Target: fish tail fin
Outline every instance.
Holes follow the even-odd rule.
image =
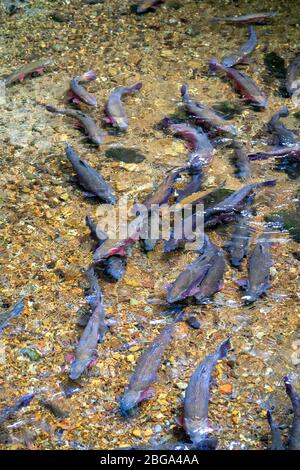
[[[263,187],[274,187],[276,185],[277,181],[276,179],[272,180],[268,180],[264,181],[261,183],[259,184]]]
[[[216,351],[217,361],[226,357],[231,347],[230,338],[228,338],[223,342],[221,344]]]
[[[181,87],[181,96],[184,100],[185,98],[188,99],[188,85],[185,83],[183,83]]]
[[[96,74],[93,70],[89,70],[83,74],[81,78],[81,81],[92,81],[96,79],[97,78]]]
[[[300,397],[296,392],[288,376],[285,376],[283,380],[285,380],[284,381],[286,392],[290,399],[293,407],[294,414],[298,416],[300,415]]]
[[[126,93],[130,93],[129,94],[138,92],[142,87],[142,82],[138,82],[133,85],[129,87],[127,87]]]
[[[267,412],[267,419],[272,435],[272,445],[271,450],[284,450],[284,448],[281,437],[279,429],[277,424],[273,419],[272,413],[269,409]]]

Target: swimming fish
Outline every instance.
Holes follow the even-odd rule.
[[[236,51],[228,56],[224,57],[222,64],[227,67],[232,67],[237,64],[244,63],[247,58],[254,50],[257,44],[257,38],[256,34],[255,29],[253,26],[249,26],[249,37],[247,41]]]
[[[188,93],[188,86],[184,83],[181,88],[181,94],[184,105],[187,110],[191,116],[197,120],[200,124],[209,129],[213,129],[220,132],[224,132],[229,133],[235,135],[237,134],[237,130],[234,126],[230,124],[215,111],[208,106],[198,102],[192,100]]]
[[[293,132],[286,128],[286,126],[282,123],[280,119],[289,115],[289,111],[287,107],[283,106],[277,113],[273,115],[270,121],[268,122],[267,127],[268,131],[272,134],[273,139],[272,144],[276,146],[293,146],[295,143],[295,136]]]
[[[242,179],[250,177],[251,173],[250,163],[249,160],[248,155],[244,147],[237,139],[233,139],[232,144],[233,150],[234,148],[234,153],[233,157],[236,168],[235,176],[238,178],[242,178]]]
[[[212,262],[213,258],[217,251],[217,247],[215,245],[208,241],[203,248],[203,253],[201,254],[180,273],[176,280],[167,287],[167,302],[170,303],[178,302],[190,297],[194,296],[201,291],[201,283],[207,274],[213,263]]]
[[[296,142],[294,145],[286,146],[276,147],[269,151],[259,151],[254,153],[248,154],[248,157],[250,161],[259,160],[265,160],[271,158],[280,158],[291,157],[299,159],[300,157],[300,142]]]
[[[296,392],[289,378],[290,377],[285,376],[284,379],[285,386],[287,395],[288,395],[291,401],[292,406],[294,415],[291,429],[289,433],[288,440],[288,450],[300,450],[300,396]]]
[[[138,82],[131,86],[118,87],[113,90],[109,97],[105,107],[105,112],[107,117],[106,122],[123,131],[127,131],[128,127],[128,120],[121,100],[124,95],[129,94],[133,94],[139,91],[142,87],[142,83]]]
[[[191,377],[187,388],[185,392],[184,405],[184,427],[188,435],[193,443],[193,447],[198,450],[203,450],[211,447],[209,435],[212,430],[209,425],[208,420],[209,392],[211,377],[214,368],[218,361],[226,357],[231,346],[228,338],[215,350],[215,352],[209,355],[200,363]],[[218,443],[215,440],[215,445]]]
[[[67,94],[68,100],[73,103],[78,104],[81,102],[91,106],[96,106],[97,102],[96,97],[92,95],[86,90],[82,84],[96,79],[96,73],[91,70],[81,76],[77,76],[73,78],[70,82],[70,89]]]
[[[99,228],[97,224],[92,221],[91,217],[89,212],[87,212],[85,220],[86,224],[86,225],[90,230],[91,234],[95,240],[99,241],[99,245],[103,243],[108,239],[108,234],[104,231]]]
[[[71,380],[77,380],[82,374],[94,361],[97,356],[97,349],[98,341],[103,341],[107,328],[104,315],[103,296],[100,287],[95,287],[94,284],[95,293],[89,297],[89,302],[93,309],[93,311],[84,330],[76,347],[75,354],[75,358],[71,365],[69,376]],[[92,268],[89,275],[95,278],[95,274]]]
[[[226,244],[225,249],[229,253],[230,257],[230,261],[233,267],[240,269],[241,263],[243,259],[247,256],[251,234],[251,231],[249,223],[249,214],[245,211],[241,212],[243,213],[238,214],[233,232],[230,241]]]
[[[103,132],[96,123],[93,118],[86,114],[78,110],[72,109],[59,109],[51,105],[46,105],[46,109],[48,112],[60,114],[77,119],[78,123],[76,127],[84,129],[91,142],[98,146],[103,143],[104,134]]]
[[[34,73],[41,75],[46,67],[53,65],[53,60],[51,59],[41,59],[22,66],[12,73],[5,78],[3,80],[5,84],[5,86],[8,86],[14,83],[19,81],[20,82],[24,80],[28,75],[32,75]]]
[[[195,128],[187,124],[182,123],[178,124],[170,122],[167,120],[165,120],[166,126],[176,135],[178,135],[184,139],[187,143],[188,148],[190,151],[188,158],[187,167],[193,171],[194,171],[206,165],[210,164],[213,158],[213,147],[210,142],[206,133],[200,128],[195,129]]]
[[[266,235],[262,235],[257,242],[248,262],[248,278],[245,282],[246,291],[243,297],[246,304],[249,304],[254,302],[264,295],[267,289],[271,288],[270,279],[271,276],[270,269],[273,264],[270,249],[270,241],[268,240]]]
[[[160,205],[166,203],[174,192],[174,184],[178,179],[180,177],[180,173],[186,169],[183,168],[177,168],[170,171],[159,186],[158,186],[156,190],[145,198],[143,204],[149,211],[152,205]]]
[[[248,198],[253,192],[255,190],[262,187],[270,187],[275,186],[277,180],[268,180],[261,182],[255,183],[245,186],[239,190],[234,192],[220,202],[214,206],[205,209],[204,216],[204,223],[205,227],[211,227],[216,225],[222,222],[230,221],[236,213],[242,210],[246,203]]]
[[[184,200],[190,196],[200,191],[202,187],[203,181],[203,172],[201,168],[198,168],[195,172],[191,172],[190,177],[190,181],[186,184],[184,188],[180,190],[177,190],[177,194],[176,203],[182,202]]]
[[[153,391],[149,388],[156,380],[157,372],[161,364],[165,352],[171,340],[177,321],[176,319],[171,325],[166,328],[159,334],[148,348],[143,352],[138,361],[128,386],[120,402],[120,409],[123,416],[128,417],[131,415],[134,409],[140,402],[153,396]]]
[[[253,13],[239,16],[225,17],[213,17],[210,21],[217,22],[241,23],[252,24],[265,24],[267,20],[271,19],[272,18],[277,15],[277,12],[273,11],[275,12],[271,12]]]
[[[116,197],[114,192],[111,187],[97,171],[80,158],[71,145],[67,144],[65,151],[67,157],[71,163],[81,186],[88,192],[84,194],[90,197],[97,197],[103,201],[109,204],[116,204]]]
[[[225,65],[218,63],[215,59],[211,59],[209,63],[210,70],[215,70],[220,71],[226,75],[229,79],[233,81],[235,88],[240,92],[243,97],[244,101],[248,101],[251,105],[259,107],[266,107],[268,104],[266,96],[259,88],[255,82],[247,75],[243,72],[239,71],[232,67],[226,67]]]
[[[143,221],[143,216],[138,216],[129,223],[127,229],[128,237],[124,239],[115,239],[109,238],[102,243],[96,250],[93,257],[94,264],[98,264],[107,258],[114,255],[125,256],[127,248],[138,241],[140,238],[140,232],[142,227]]]
[[[209,268],[199,286],[198,292],[194,295],[197,304],[204,304],[209,302],[212,296],[222,289],[223,285],[223,280],[225,269],[226,264],[224,254],[222,250],[218,249],[215,254],[211,259]]]

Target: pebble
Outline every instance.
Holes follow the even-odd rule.
[[[195,329],[200,329],[201,326],[201,322],[198,320],[196,316],[191,316],[185,321],[189,324],[188,325]]]
[[[133,363],[135,362],[135,356],[133,354],[129,354],[126,358],[128,362]]]
[[[181,390],[185,390],[187,388],[188,384],[183,382],[179,382],[177,383],[176,384],[177,388],[179,388]]]

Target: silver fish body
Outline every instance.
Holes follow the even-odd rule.
[[[205,442],[211,430],[209,426],[208,419],[209,393],[211,375],[215,366],[220,359],[226,357],[230,348],[230,340],[227,339],[217,348],[215,352],[209,355],[200,363],[191,377],[185,393],[184,404],[184,426],[187,433],[193,443],[195,449],[203,448],[203,441]]]
[[[104,179],[101,175],[83,160],[79,156],[74,150],[71,145],[67,145],[66,150],[66,155],[73,167],[75,171],[80,184],[84,187],[88,193],[97,197],[103,201],[109,204],[115,204],[116,200],[116,197],[111,187]]]

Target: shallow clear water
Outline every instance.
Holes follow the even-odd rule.
[[[244,105],[229,83],[208,74],[207,62],[211,57],[221,58],[239,47],[247,37],[246,28],[209,22],[211,16],[247,14],[249,2],[171,1],[153,13],[138,16],[131,12],[132,1],[111,0],[91,7],[80,2],[26,1],[25,9],[12,16],[5,15],[0,38],[0,75],[6,75],[22,64],[43,57],[52,57],[55,63],[43,75],[9,87],[1,103],[0,216],[0,305],[4,310],[22,295],[26,297],[26,310],[4,330],[0,338],[0,408],[10,405],[22,395],[32,392],[39,393],[31,404],[3,425],[10,442],[0,444],[0,448],[64,449],[79,448],[109,449],[142,445],[154,441],[183,439],[175,418],[181,414],[184,389],[197,363],[222,340],[231,335],[233,348],[228,357],[216,367],[211,390],[210,419],[222,449],[266,449],[270,444],[265,409],[274,405],[274,416],[286,432],[291,420],[290,405],[284,391],[282,375],[289,374],[300,391],[298,355],[299,341],[299,244],[285,231],[275,231],[272,251],[274,260],[272,286],[267,296],[251,306],[244,306],[235,281],[246,274],[246,263],[241,273],[227,265],[224,287],[207,306],[189,305],[188,310],[198,316],[203,326],[198,331],[182,324],[166,354],[155,385],[156,397],[142,404],[134,418],[126,422],[119,414],[118,402],[141,351],[169,321],[160,314],[165,308],[164,301],[148,303],[149,297],[163,299],[165,284],[174,280],[194,255],[183,251],[164,256],[160,244],[147,256],[136,244],[128,261],[125,277],[116,285],[101,279],[107,316],[116,321],[98,350],[98,362],[79,382],[79,390],[67,399],[64,391],[69,365],[68,358],[81,333],[76,323],[79,310],[86,306],[83,294],[87,284],[83,271],[92,261],[92,242],[84,221],[87,209],[94,215],[97,209],[69,180],[73,172],[64,154],[65,141],[71,143],[82,157],[101,172],[114,187],[119,197],[126,194],[133,200],[143,200],[164,177],[166,171],[182,164],[187,154],[184,142],[162,132],[157,126],[159,121],[179,108],[181,83],[188,82],[191,96],[210,105],[226,101],[242,105],[242,112],[232,119],[249,151],[265,149],[269,137],[263,126],[281,106],[288,105],[291,114],[283,122],[299,135],[299,121],[293,115],[297,110],[291,101],[279,95],[280,80],[269,74],[264,64],[265,54],[275,51],[288,64],[299,50],[299,24],[294,5],[272,1],[251,2],[251,11],[278,10],[278,15],[267,25],[257,27],[258,46],[245,70],[257,81],[269,98],[269,107],[260,113]],[[70,78],[91,68],[96,71],[98,79],[89,85],[89,91],[96,95],[99,105],[91,114],[101,122],[105,100],[115,86],[143,81],[143,89],[139,94],[126,98],[125,106],[129,119],[129,132],[123,135],[107,131],[105,142],[98,150],[87,144],[68,118],[47,113],[43,104],[62,106]],[[299,167],[278,170],[276,161],[253,162],[251,182],[277,178],[277,187],[260,191],[255,198],[256,215],[251,219],[256,238],[262,231],[265,217],[279,210],[296,211],[299,186]],[[236,190],[244,184],[235,177],[230,158],[232,151],[228,146],[218,146],[211,166],[206,170],[205,189],[213,189],[225,181],[226,188]],[[108,149],[116,145],[135,150],[146,157],[143,161],[126,163],[105,157]],[[40,397],[53,401],[69,415],[60,420],[39,404]],[[211,238],[221,247],[228,239],[231,229],[229,225],[211,232]],[[41,352],[36,361],[24,354],[24,347]],[[232,392],[229,396],[221,392],[223,384],[232,384]],[[59,11],[67,21],[53,21],[53,11]]]

